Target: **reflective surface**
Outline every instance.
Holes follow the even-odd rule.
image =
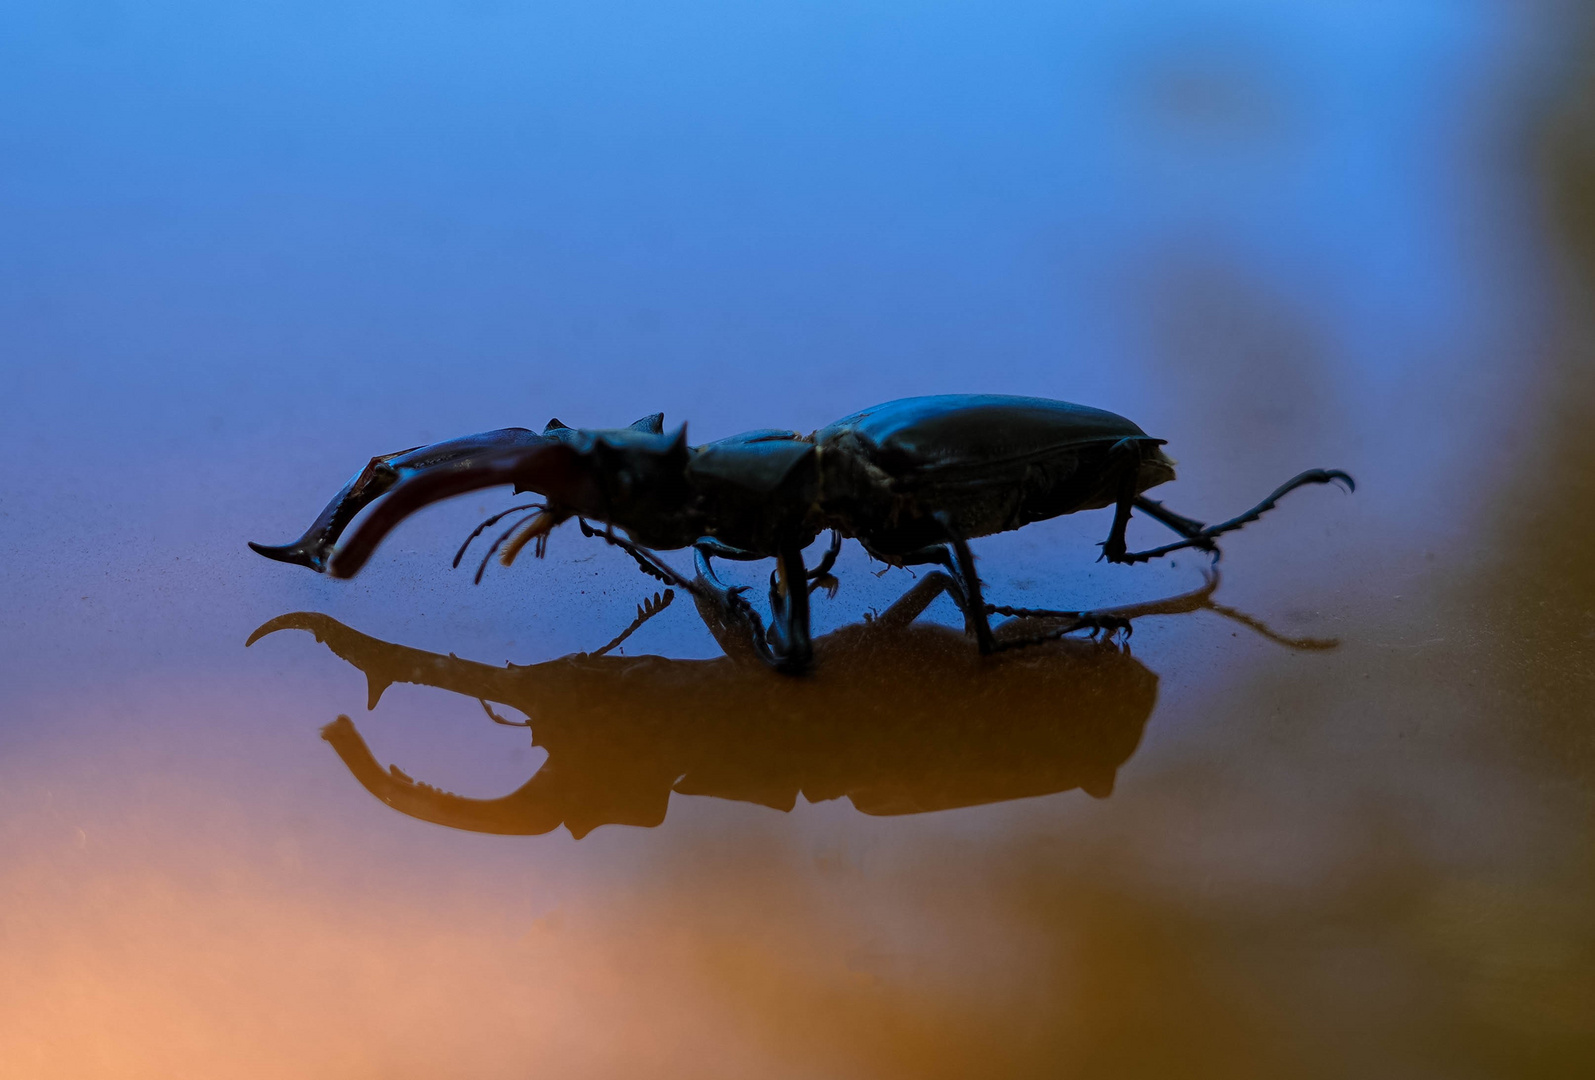
[[[178,4],[11,5],[0,19],[0,606],[0,1068],[20,1076],[1586,1076],[1595,1062],[1595,602],[1590,289],[1595,126],[1582,23],[1549,6],[1403,2],[1258,8],[1166,3],[1108,15],[1086,5],[786,7],[465,4],[221,11]],[[1067,643],[985,664],[964,648],[945,597],[899,633],[873,623],[916,579],[844,552],[836,598],[814,597],[827,662],[806,682],[734,668],[681,601],[596,658],[654,588],[622,556],[570,530],[475,588],[447,559],[478,519],[510,503],[488,493],[430,509],[404,525],[352,583],[260,560],[243,542],[291,536],[370,455],[506,424],[621,424],[661,408],[699,441],[758,426],[807,429],[905,394],[970,391],[1046,395],[1115,410],[1168,441],[1181,475],[1158,496],[1205,521],[1236,512],[1302,467],[1345,467],[1359,491],[1305,490],[1228,543],[1216,602],[1333,649],[1294,650],[1202,608],[1139,620],[1130,652]],[[1200,559],[1129,569],[1092,563],[1109,515],[1094,511],[976,544],[992,600],[1025,607],[1123,605],[1197,590]]]

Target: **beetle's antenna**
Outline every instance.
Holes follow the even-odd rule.
[[[496,539],[484,555],[478,566],[474,579],[473,584],[480,584],[487,564],[502,545],[519,527],[543,511],[539,510],[516,521],[502,533]]]
[[[458,568],[465,552],[476,537],[480,535],[486,528],[490,527],[511,513],[527,510],[542,510],[547,508],[544,504],[534,503],[509,508],[484,520],[475,528],[461,545],[453,559],[452,566]]]

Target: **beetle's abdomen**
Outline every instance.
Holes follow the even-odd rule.
[[[897,400],[859,412],[815,433],[822,460],[822,500],[833,518],[858,523],[853,531],[881,553],[900,553],[945,539],[931,515],[945,512],[963,536],[975,537],[1016,528],[1033,521],[1111,504],[1120,492],[1124,468],[1138,469],[1138,491],[1172,478],[1172,469],[1149,436],[1130,420],[1106,411],[1049,399],[988,395],[948,395]],[[1141,445],[1138,451],[1115,453],[1113,448],[1127,439]]]
[[[894,472],[969,467],[989,467],[1085,445],[1145,435],[1144,431],[1128,419],[1107,411],[1050,399],[995,395],[939,395],[896,400],[853,414],[816,432],[814,441],[822,447],[846,431],[855,434],[882,467]]]

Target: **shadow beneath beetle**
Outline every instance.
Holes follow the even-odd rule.
[[[401,682],[437,687],[477,699],[496,721],[490,702],[519,709],[548,759],[523,787],[500,798],[467,798],[440,790],[379,765],[351,720],[341,715],[321,732],[358,781],[382,802],[414,818],[473,832],[520,835],[545,834],[563,824],[576,839],[604,824],[660,825],[673,793],[714,796],[790,811],[801,793],[811,803],[845,796],[866,815],[898,815],[965,807],[1080,789],[1100,799],[1112,792],[1118,770],[1135,751],[1157,698],[1158,677],[1117,643],[1065,638],[991,657],[980,657],[967,636],[942,625],[890,619],[891,612],[817,638],[815,674],[795,679],[731,656],[702,660],[578,653],[529,666],[492,666],[383,642],[317,613],[287,613],[260,626],[248,643],[281,629],[306,630],[367,676],[371,709],[390,685]],[[1209,610],[1237,619],[1292,648],[1332,648],[1333,642],[1285,639],[1211,601],[1216,576],[1201,591],[1117,611],[1135,616]],[[1013,618],[1000,629],[1008,634],[1033,633],[1046,620]]]

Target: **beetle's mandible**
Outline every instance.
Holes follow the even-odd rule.
[[[1292,478],[1250,510],[1213,526],[1179,515],[1144,494],[1175,477],[1173,463],[1139,426],[1111,412],[1049,399],[987,395],[945,395],[901,399],[853,414],[808,435],[782,430],[758,430],[691,447],[684,426],[666,434],[661,413],[620,429],[577,429],[553,419],[541,433],[510,427],[373,458],[331,501],[302,537],[284,546],[249,545],[261,555],[346,579],[360,570],[382,538],[407,515],[439,499],[502,484],[543,499],[494,516],[471,535],[518,511],[524,511],[490,547],[507,565],[529,542],[540,555],[552,528],[575,517],[584,532],[626,550],[646,573],[690,593],[727,650],[750,650],[779,671],[803,672],[812,660],[808,600],[811,590],[826,584],[844,538],[856,539],[871,556],[892,566],[942,566],[970,633],[984,654],[1042,639],[997,640],[988,618],[1015,611],[986,604],[967,541],[1075,511],[1114,507],[1114,519],[1100,558],[1134,564],[1190,547],[1218,556],[1215,538],[1253,522],[1296,486],[1353,480],[1342,470],[1311,469]],[[727,587],[715,576],[712,558],[774,561],[768,627],[744,596],[746,587]],[[1124,530],[1136,508],[1173,530],[1181,539],[1153,550],[1128,552]],[[1079,629],[1129,629],[1123,620],[1077,612],[1027,610],[1063,621],[1049,637]],[[688,580],[654,552],[693,548],[697,574]],[[812,570],[802,552],[829,529],[830,547]],[[363,508],[382,500],[339,548],[339,537]]]

